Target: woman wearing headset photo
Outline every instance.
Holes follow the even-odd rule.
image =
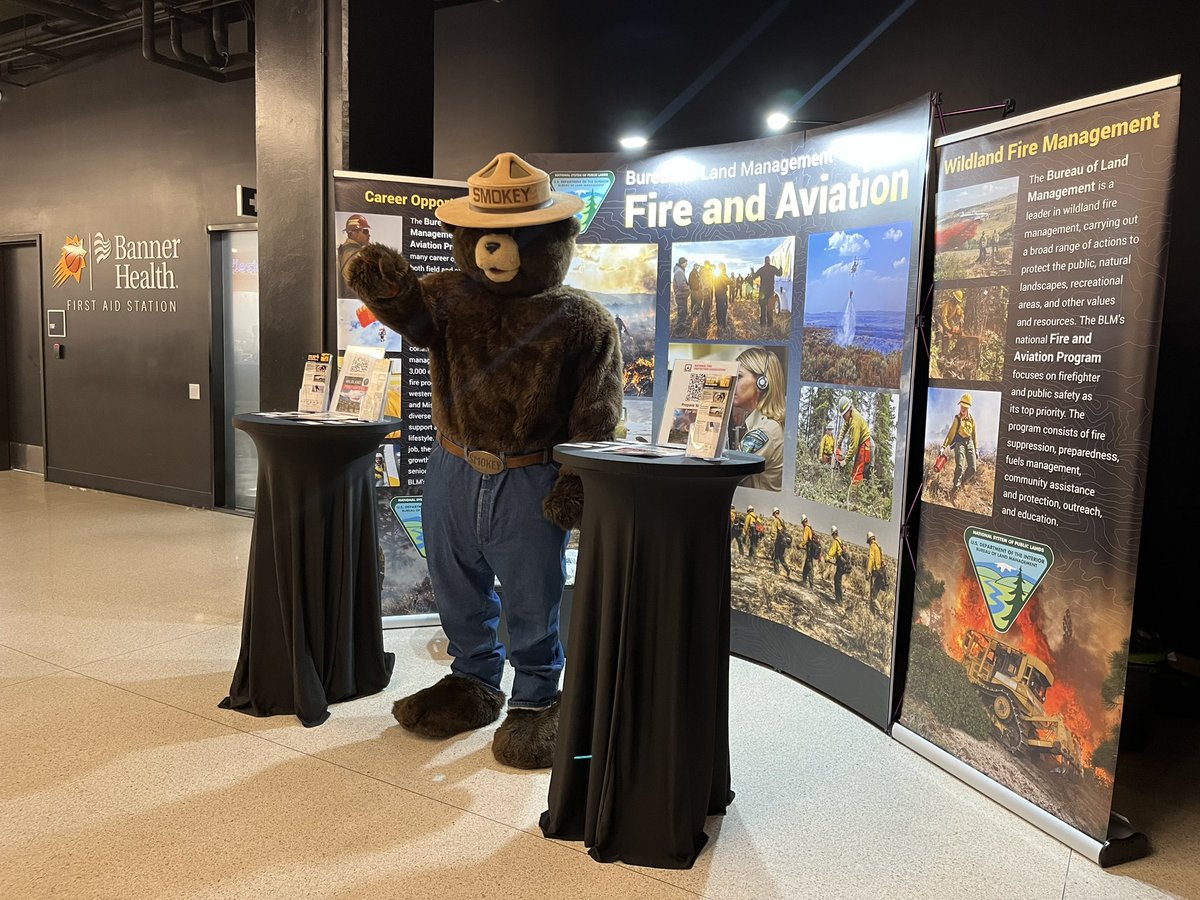
[[[737,356],[738,372],[734,393],[735,414],[741,420],[740,440],[736,449],[763,456],[767,464],[763,472],[747,477],[741,486],[763,490],[780,491],[782,487],[783,461],[783,427],[786,405],[786,392],[784,368],[778,356],[763,347],[750,347]]]

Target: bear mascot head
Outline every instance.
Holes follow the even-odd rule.
[[[507,700],[500,687],[506,658],[514,670],[508,713],[492,742],[497,760],[523,769],[549,766],[557,729],[559,682],[564,658],[558,629],[567,534],[579,522],[584,496],[578,476],[553,462],[552,449],[556,443],[611,439],[621,414],[623,382],[619,335],[613,316],[588,294],[562,284],[572,257],[580,199],[551,191],[548,174],[510,153],[502,153],[468,179],[468,195],[443,203],[436,214],[453,237],[454,270],[417,276],[399,251],[370,243],[350,260],[342,274],[373,314],[412,346],[428,350],[432,421],[438,433],[425,471],[422,513],[431,584],[453,661],[449,676],[395,704],[394,715],[404,728],[427,737],[445,737],[495,722]],[[509,636],[506,647],[496,639],[502,601],[493,587],[499,578]]]

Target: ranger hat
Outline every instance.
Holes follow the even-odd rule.
[[[438,218],[449,225],[483,229],[516,227],[543,224],[568,219],[583,208],[583,201],[577,196],[551,191],[549,175],[511,152],[497,154],[485,167],[468,177],[468,195],[445,202],[437,208]]]

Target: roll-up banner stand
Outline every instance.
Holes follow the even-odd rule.
[[[426,350],[413,347],[377,320],[345,282],[341,269],[366,242],[378,242],[400,250],[418,274],[455,269],[451,237],[436,216],[436,208],[444,201],[465,195],[466,183],[341,171],[334,171],[334,264],[337,274],[335,325],[339,357],[350,347],[373,348],[393,360],[385,413],[402,419],[401,429],[388,436],[376,455],[376,487],[384,628],[438,623],[425,557],[421,505],[426,465],[434,439],[431,390]]]
[[[936,143],[937,192],[931,348],[914,610],[902,714],[892,733],[900,740],[1102,866],[1145,854],[1147,841],[1111,810],[1131,622],[1164,290],[1170,198],[1176,155],[1180,79],[1174,77],[1056,107],[943,138]]]
[[[931,97],[925,96],[894,110],[836,127],[632,159],[626,154],[524,154],[529,161],[550,172],[552,188],[583,198],[582,229],[567,283],[590,292],[617,317],[625,365],[625,409],[619,433],[629,439],[655,441],[665,415],[676,432],[675,410],[664,409],[670,365],[679,359],[740,360],[741,368],[728,447],[764,454],[768,469],[739,487],[731,513],[733,652],[794,675],[885,728],[890,722],[899,551],[922,233],[931,142]],[[663,527],[671,527],[673,509],[661,509]]]

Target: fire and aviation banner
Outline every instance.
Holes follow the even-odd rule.
[[[377,320],[346,283],[342,269],[367,242],[379,242],[401,251],[418,275],[454,269],[451,237],[435,215],[438,205],[466,193],[465,183],[340,171],[334,173],[335,214],[334,265],[338,276],[334,310],[339,357],[350,347],[374,348],[393,360],[385,413],[402,419],[401,430],[388,436],[377,452],[375,472],[382,584],[381,603],[384,617],[436,614],[425,557],[421,507],[426,464],[435,438],[427,351],[413,347]]]
[[[741,364],[728,447],[763,454],[768,468],[739,487],[731,511],[733,650],[801,678],[881,725],[888,725],[904,468],[923,217],[929,168],[931,101],[925,96],[903,107],[841,126],[747,142],[675,151],[634,160],[620,155],[526,154],[529,161],[549,171],[553,189],[578,195],[584,202],[576,255],[566,281],[598,298],[616,317],[625,364],[625,408],[619,434],[653,443],[666,416],[675,435],[687,434],[686,414],[664,407],[670,366],[679,360],[737,360]]]
[[[1107,836],[1122,707],[1161,320],[1170,194],[1175,164],[1179,97],[1176,78],[1038,113],[939,141],[930,373],[914,615],[901,726],[1045,811],[1098,842]]]

